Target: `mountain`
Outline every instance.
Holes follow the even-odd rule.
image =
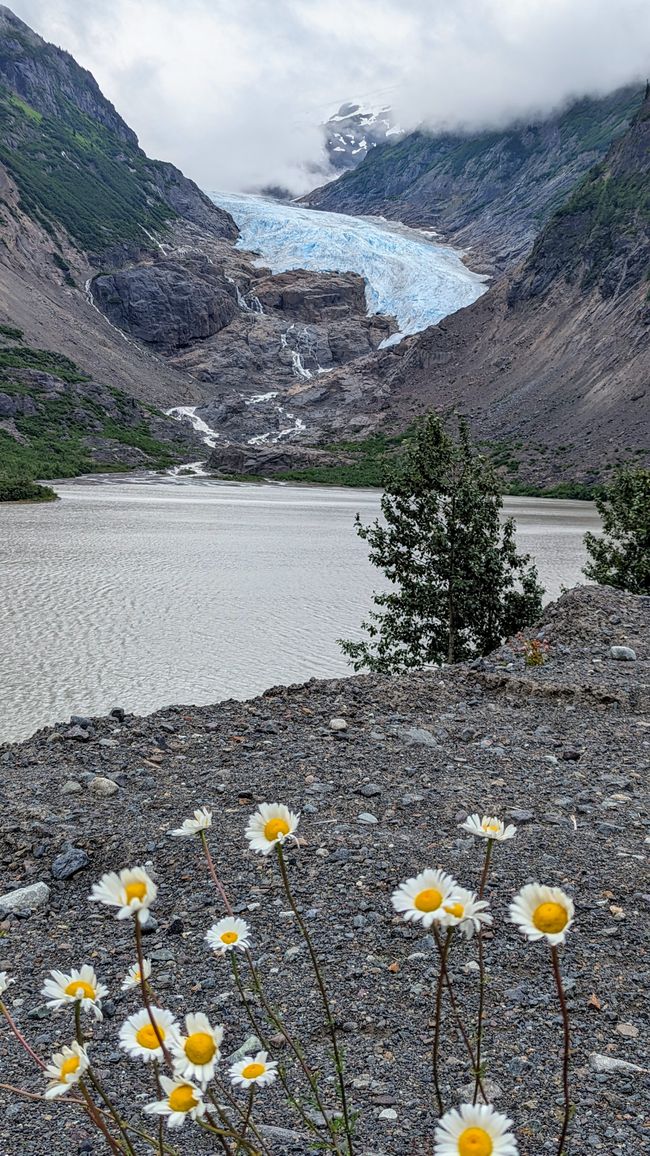
[[[326,150],[331,166],[338,171],[346,171],[357,167],[372,149],[391,138],[396,140],[403,135],[402,130],[395,125],[390,107],[386,106],[376,109],[368,108],[352,102],[346,102],[334,113],[323,126]]]
[[[631,85],[603,98],[583,98],[547,118],[475,134],[414,132],[392,143],[379,143],[355,169],[303,198],[303,203],[325,210],[354,214],[381,215],[417,227],[434,228],[446,239],[471,250],[474,265],[477,256],[485,267],[513,268],[528,251],[543,224],[563,201],[584,173],[605,154],[611,142],[626,128],[641,99],[641,90]]]
[[[539,486],[579,480],[591,485],[624,461],[648,462],[650,422],[650,97],[646,96],[630,124],[545,225],[524,263],[473,304],[425,331],[348,369],[329,375],[327,403],[314,399],[321,412],[311,414],[329,442],[368,432],[371,414],[375,431],[396,432],[425,410],[457,408],[468,415],[476,435],[490,445],[509,482]],[[310,406],[309,393],[301,395],[301,403]]]

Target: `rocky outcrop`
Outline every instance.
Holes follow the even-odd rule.
[[[353,457],[335,454],[313,447],[281,442],[272,445],[224,444],[219,444],[211,451],[207,464],[208,468],[217,474],[265,477],[292,470],[304,470],[312,467],[337,466],[343,461],[351,462]]]
[[[234,289],[223,278],[219,278],[207,262],[194,262],[190,268],[174,261],[158,264],[145,264],[95,278],[92,284],[93,298],[112,323],[138,339],[158,349],[173,350],[213,336],[231,322],[239,314]]]
[[[579,100],[547,118],[475,134],[414,132],[394,143],[378,144],[357,168],[303,198],[304,203],[326,210],[357,214],[378,214],[415,226],[433,228],[463,247],[472,247],[474,264],[478,253],[489,268],[512,269],[528,252],[541,226],[594,163],[605,154],[612,140],[624,132],[642,97],[641,89],[629,86],[605,97]]]
[[[362,317],[367,315],[364,278],[353,273],[315,273],[302,270],[294,270],[263,278],[255,283],[253,292],[265,310],[281,311],[284,316],[292,320],[308,322],[322,322],[345,319],[351,314]]]

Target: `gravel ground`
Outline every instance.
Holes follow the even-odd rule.
[[[104,1023],[90,1028],[97,1067],[135,1120],[152,1091],[144,1068],[117,1051],[117,1028],[138,1000],[120,991],[120,979],[134,958],[131,925],[116,923],[108,909],[86,903],[91,884],[105,871],[151,860],[161,887],[145,949],[154,959],[153,985],[172,1011],[203,1010],[225,1026],[224,1055],[236,1050],[250,1031],[225,961],[211,958],[202,936],[222,910],[200,861],[198,842],[165,837],[199,804],[214,807],[211,849],[238,911],[253,925],[254,950],[269,993],[321,1066],[323,1094],[334,1107],[334,1087],[321,1011],[307,959],[273,862],[247,852],[242,830],[256,802],[281,800],[300,811],[304,846],[288,854],[291,878],[323,962],[341,1031],[350,1099],[359,1113],[357,1153],[430,1154],[435,1120],[431,1083],[432,997],[437,958],[431,936],[396,919],[389,901],[395,884],[426,866],[444,866],[464,885],[476,886],[484,848],[457,828],[468,811],[492,812],[519,825],[516,840],[496,848],[488,890],[495,914],[495,933],[484,941],[488,973],[485,1057],[497,1107],[513,1117],[522,1156],[556,1152],[561,1107],[560,1064],[561,1026],[547,947],[526,943],[505,916],[513,892],[531,879],[563,886],[575,896],[577,919],[561,957],[572,1020],[571,1088],[575,1109],[566,1156],[626,1156],[650,1148],[650,969],[646,937],[650,892],[645,857],[650,840],[647,800],[650,601],[603,588],[581,587],[546,609],[541,631],[550,648],[544,667],[527,669],[516,645],[474,664],[392,678],[369,676],[273,688],[255,701],[167,709],[150,716],[83,720],[45,730],[19,745],[0,748],[1,894],[40,880],[51,888],[47,903],[27,917],[10,915],[0,922],[0,966],[18,979],[6,994],[10,1009],[36,1049],[47,1054],[70,1034],[65,1013],[43,1013],[40,991],[46,971],[91,962],[111,991]],[[106,1151],[73,1106],[32,1103],[0,1092],[1,1156],[55,1156]],[[259,1121],[294,1130],[294,1138],[273,1136],[272,1153],[307,1153],[310,1145],[275,1087],[259,1094]],[[460,1102],[469,1077],[463,1051],[447,1012],[443,1030],[442,1073],[446,1106]],[[461,943],[451,955],[451,974],[471,1026],[476,1013],[475,943]],[[0,1025],[0,1078],[39,1091],[41,1078]],[[52,879],[52,862],[68,844],[86,852],[88,864],[66,881]],[[202,1136],[188,1126],[177,1137],[181,1153],[209,1151]],[[599,1072],[596,1056],[643,1068]],[[615,661],[610,646],[632,646],[637,661]],[[104,797],[100,777],[117,785]],[[346,730],[331,730],[334,718],[346,720]]]

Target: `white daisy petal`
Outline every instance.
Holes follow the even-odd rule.
[[[121,985],[121,989],[125,991],[141,987],[142,980],[139,965],[136,961],[131,967],[124,978]],[[144,966],[144,977],[145,981],[150,978],[152,971],[152,966],[151,961],[147,958],[143,960]]]
[[[462,829],[478,837],[503,842],[511,839],[516,835],[517,827],[511,824],[506,827],[502,820],[494,816],[480,816],[476,813],[471,815],[460,825]]]
[[[226,917],[214,924],[207,932],[205,938],[208,943],[215,951],[221,954],[234,949],[245,950],[250,946],[250,929],[248,924],[242,919],[235,917]]]
[[[199,833],[208,829],[212,826],[212,811],[206,807],[195,809],[193,818],[185,819],[181,827],[168,832],[168,835],[175,837],[191,837]]]
[[[273,1082],[277,1074],[277,1062],[268,1060],[266,1051],[260,1051],[254,1056],[247,1056],[230,1067],[229,1072],[232,1084],[244,1088],[248,1088],[252,1085],[263,1087]]]
[[[262,803],[250,818],[245,833],[251,849],[265,855],[269,854],[277,844],[281,845],[288,839],[293,837],[299,822],[299,813],[292,812],[283,804],[274,804]]]
[[[86,1049],[75,1041],[69,1046],[63,1047],[62,1051],[54,1054],[44,1070],[44,1075],[49,1081],[44,1094],[46,1099],[53,1099],[66,1093],[72,1085],[76,1084],[89,1066],[89,1060]]]
[[[458,890],[458,885],[452,876],[440,870],[427,869],[402,883],[392,894],[392,906],[408,921],[419,921],[427,929],[432,923],[441,921],[445,914],[444,905],[453,893]]]
[[[157,896],[157,887],[144,868],[136,867],[124,869],[118,874],[113,872],[105,874],[98,883],[94,884],[89,900],[120,908],[116,918],[125,919],[135,915],[141,923],[146,922],[148,909]]]
[[[491,1106],[464,1104],[459,1110],[453,1109],[447,1112],[440,1120],[434,1134],[434,1156],[517,1156],[518,1148],[516,1140],[511,1132],[512,1122],[506,1116],[496,1112]]]
[[[119,1030],[119,1044],[132,1058],[141,1058],[146,1062],[163,1058],[163,1052],[149,1015],[147,1009],[143,1008],[126,1019]],[[152,1007],[151,1012],[163,1044],[169,1048],[179,1035],[179,1026],[172,1013],[166,1010]]]
[[[534,941],[545,938],[552,947],[565,942],[566,934],[574,920],[575,910],[573,901],[561,888],[529,883],[516,896],[509,909],[509,918],[529,940]]]
[[[182,1079],[170,1079],[165,1076],[160,1076],[161,1088],[165,1094],[164,1099],[147,1104],[143,1109],[145,1113],[156,1115],[163,1115],[168,1117],[167,1126],[171,1129],[181,1127],[187,1118],[194,1120],[203,1116],[206,1111],[206,1106],[203,1100],[203,1092],[190,1081]]]
[[[191,1013],[185,1016],[186,1035],[177,1035],[170,1043],[170,1049],[173,1055],[175,1075],[190,1081],[194,1080],[205,1086],[213,1077],[221,1056],[220,1050],[223,1037],[223,1027],[219,1025],[215,1027],[211,1025],[207,1016],[202,1013]]]
[[[56,970],[51,971],[50,976],[45,982],[42,993],[47,999],[47,1006],[55,1011],[69,1003],[79,1002],[83,1010],[93,1014],[97,1020],[102,1020],[101,1001],[108,993],[107,987],[98,981],[93,968],[89,965],[83,965],[81,969],[72,969],[69,974]]]
[[[487,901],[478,899],[476,893],[460,887],[456,887],[451,895],[443,903],[443,913],[440,918],[441,925],[448,927],[458,927],[468,939],[483,926],[490,926],[493,922],[493,916],[488,912],[489,905]]]

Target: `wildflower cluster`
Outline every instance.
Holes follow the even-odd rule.
[[[284,891],[309,956],[328,1031],[339,1112],[326,1105],[319,1080],[303,1046],[268,999],[250,947],[255,935],[247,922],[236,916],[214,864],[207,839],[213,823],[210,809],[201,807],[169,835],[198,841],[226,913],[204,933],[215,967],[228,966],[259,1046],[247,1044],[224,1065],[222,1049],[227,1028],[200,1009],[180,1016],[160,1005],[152,986],[152,963],[143,953],[142,928],[159,893],[151,872],[140,866],[106,874],[93,886],[89,900],[116,909],[116,919],[133,924],[135,959],[120,984],[127,998],[138,993],[141,1003],[118,1027],[118,1044],[129,1060],[141,1065],[144,1084],[150,1079],[153,1093],[141,1109],[145,1117],[155,1119],[156,1134],[149,1133],[147,1121],[134,1123],[131,1112],[117,1108],[99,1078],[93,1062],[94,1042],[84,1033],[83,1014],[102,1022],[102,1003],[110,993],[88,962],[67,972],[53,970],[42,987],[49,1009],[74,1016],[67,1041],[47,1060],[40,1059],[20,1031],[2,997],[15,980],[0,972],[0,1012],[21,1045],[43,1072],[43,1100],[77,1104],[104,1137],[110,1151],[122,1156],[138,1156],[140,1139],[157,1153],[179,1156],[163,1137],[163,1125],[175,1131],[187,1123],[202,1130],[225,1153],[271,1154],[269,1137],[259,1120],[257,1096],[276,1082],[309,1135],[309,1147],[336,1153],[358,1154],[343,1061],[325,977],[308,929],[293,895],[284,849],[288,843],[300,846],[296,833],[301,816],[283,804],[261,804],[251,816],[244,833],[250,850],[264,857],[274,855]],[[477,889],[466,888],[442,867],[427,867],[398,885],[392,893],[392,907],[402,919],[433,934],[440,958],[436,985],[432,1075],[437,1111],[432,1133],[434,1156],[516,1156],[519,1151],[512,1121],[489,1104],[483,1083],[482,1049],[485,975],[483,933],[494,928],[494,915],[485,896],[493,850],[516,837],[516,828],[494,816],[473,814],[466,819],[461,828],[484,843],[485,853]],[[563,1077],[565,1114],[557,1154],[562,1152],[570,1116],[568,1078],[569,1024],[557,954],[575,920],[574,902],[561,888],[528,882],[510,902],[509,919],[529,941],[543,941],[549,946],[564,1025]],[[474,1084],[473,1102],[445,1109],[439,1077],[442,1009],[445,992],[466,1050]],[[480,979],[478,1020],[474,1031],[469,1030],[451,981],[447,963],[454,942],[477,942]],[[265,1024],[270,1024],[293,1063],[291,1068],[273,1058]],[[242,978],[239,960],[246,969],[256,999],[253,1007]],[[325,1125],[324,1134],[314,1121],[314,1106]]]

